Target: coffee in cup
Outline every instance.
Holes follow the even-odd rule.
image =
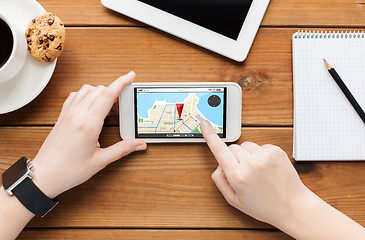
[[[24,29],[21,29],[20,25],[17,21],[16,17],[10,18],[6,16],[0,12],[0,83],[7,81],[13,78],[22,68],[24,64],[27,55],[27,51],[26,40],[24,34]]]
[[[10,28],[7,23],[0,19],[0,68],[7,62],[10,57],[11,54],[13,49],[13,36]]]

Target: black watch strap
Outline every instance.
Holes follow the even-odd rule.
[[[24,206],[30,211],[34,214],[38,216],[44,216],[58,204],[57,198],[51,199],[46,196],[35,184],[30,178],[26,177],[21,183],[12,190],[13,193]]]

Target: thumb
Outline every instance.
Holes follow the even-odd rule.
[[[133,152],[137,151],[146,150],[147,146],[147,145],[144,141],[135,139],[128,139],[121,141],[103,149],[100,153],[100,157],[102,161],[106,163],[106,165],[119,159]]]

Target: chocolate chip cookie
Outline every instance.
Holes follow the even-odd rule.
[[[28,50],[33,58],[40,62],[50,62],[55,60],[62,52],[64,47],[65,35],[65,30],[64,25],[61,21],[56,15],[52,13],[47,12],[39,15],[33,19],[29,24],[25,33],[26,38],[27,40]]]

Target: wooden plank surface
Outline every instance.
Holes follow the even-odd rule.
[[[271,0],[270,4],[248,58],[244,63],[237,63],[109,10],[102,6],[99,0],[38,0],[48,11],[56,13],[67,25],[67,37],[65,51],[59,59],[54,76],[40,96],[27,106],[10,114],[0,115],[0,174],[22,155],[33,158],[56,120],[63,102],[71,91],[77,91],[84,83],[106,85],[120,75],[132,70],[137,72],[137,81],[161,82],[174,81],[228,81],[237,82],[243,87],[242,136],[238,143],[248,140],[261,144],[272,143],[281,146],[291,157],[292,151],[292,89],[291,36],[297,29],[319,27],[323,30],[336,30],[340,28],[365,28],[365,0]],[[18,239],[183,239],[291,239],[286,235],[241,213],[228,205],[209,177],[217,165],[205,144],[151,144],[146,152],[136,153],[109,166],[84,184],[60,196],[60,205],[43,219],[34,218]],[[326,201],[364,226],[365,222],[365,162],[315,162],[295,163],[301,178],[307,186]],[[115,114],[108,117],[100,141],[104,147],[120,140],[118,129],[118,118]]]
[[[288,126],[292,124],[292,78],[291,55],[291,35],[297,30],[290,28],[266,28],[260,29],[249,56],[244,63],[237,63],[198,47],[150,28],[67,28],[65,49],[58,61],[54,75],[46,88],[35,100],[25,107],[12,113],[0,115],[0,125],[47,125],[54,124],[57,118],[63,102],[72,91],[77,91],[85,82],[93,85],[108,84],[121,75],[133,69],[137,74],[136,81],[157,82],[176,82],[180,81],[207,82],[237,82],[244,88],[242,119],[244,125]],[[119,120],[115,117],[107,123],[117,125]]]
[[[217,164],[205,144],[151,144],[146,152],[135,153],[130,156],[107,167],[86,183],[60,196],[60,204],[45,219],[35,218],[28,226],[37,227],[61,227],[142,228],[239,228],[260,229],[272,227],[255,220],[230,207],[216,188],[210,177]],[[365,223],[365,162],[313,162],[309,163],[295,163],[303,181],[308,187],[325,200],[364,226]],[[51,128],[47,127],[0,127],[0,153],[2,157],[0,161],[1,173],[22,155],[33,158]],[[271,143],[281,146],[291,157],[292,151],[292,128],[242,128],[242,138],[237,142],[253,141],[259,144]],[[102,146],[108,146],[120,139],[117,127],[106,127],[103,132],[100,139]],[[188,145],[190,151],[185,151]]]
[[[113,239],[138,240],[142,239],[155,240],[171,239],[188,240],[194,239],[205,240],[245,240],[249,239],[254,240],[260,240],[264,239],[273,240],[288,240],[292,238],[282,232],[269,230],[265,231],[247,230],[159,230],[161,229],[153,230],[131,230],[101,229],[96,230],[90,229],[56,229],[52,230],[44,229],[38,230],[24,230],[18,239],[21,240],[29,240],[68,239],[82,239],[80,240],[101,239],[106,240]]]
[[[351,27],[365,27],[365,0],[309,0],[305,1],[299,0],[271,0],[261,26],[293,26],[297,27],[312,26],[340,27],[344,26]],[[85,0],[81,1],[67,0],[62,1],[54,0],[39,0],[46,10],[57,14],[64,22],[68,26],[131,26],[141,26],[142,24],[105,8],[101,5],[100,0]],[[84,13],[87,8],[87,14]]]

